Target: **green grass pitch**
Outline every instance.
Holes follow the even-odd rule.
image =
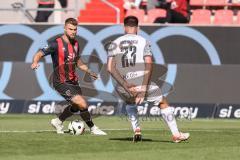
[[[177,144],[171,142],[171,135],[164,123],[160,120],[153,120],[141,121],[143,137],[143,141],[138,143],[131,142],[132,132],[130,129],[130,124],[125,118],[117,117],[98,117],[94,119],[95,124],[108,133],[108,136],[97,136],[91,135],[88,130],[82,136],[74,136],[67,134],[61,135],[57,135],[53,130],[49,124],[50,119],[55,115],[26,115],[0,115],[0,160],[67,160],[119,160],[228,160],[240,160],[240,120],[216,120],[206,119],[184,120],[178,120],[178,124],[181,131],[190,131],[191,137],[188,141]],[[69,122],[65,122],[65,128]]]

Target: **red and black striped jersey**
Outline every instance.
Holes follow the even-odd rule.
[[[57,83],[74,82],[78,81],[78,79],[76,75],[75,70],[77,63],[78,59],[80,58],[79,53],[79,45],[77,40],[72,41],[74,42],[69,43],[65,42],[62,37],[59,37],[51,41],[43,48],[40,50],[43,52],[44,56],[51,55],[53,66],[54,71],[53,76],[53,83]]]

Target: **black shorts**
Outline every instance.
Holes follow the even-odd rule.
[[[78,83],[79,82],[74,82],[72,83],[62,83],[54,84],[54,87],[56,91],[68,101],[71,101],[72,98],[77,95],[82,95],[81,89]]]

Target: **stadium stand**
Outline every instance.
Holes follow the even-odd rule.
[[[228,1],[226,0],[206,0],[205,3],[206,6],[227,6],[228,5]]]
[[[238,25],[240,25],[240,12],[238,12],[236,18],[235,24]]]
[[[207,25],[211,24],[211,11],[206,9],[196,9],[198,10],[193,10],[192,12],[191,21],[190,19],[190,24],[202,24],[200,25],[205,24],[209,24]]]
[[[222,0],[190,0],[191,16],[190,24],[211,25],[228,25],[232,24],[236,25],[240,25],[240,18],[238,12],[240,8],[240,2],[236,1]],[[115,9],[101,0],[69,0],[69,4],[68,9],[73,9],[72,11],[62,12],[57,11],[53,13],[49,19],[49,23],[63,23],[63,20],[69,17],[77,17],[80,24],[81,23],[117,23],[117,13]],[[162,9],[151,9],[148,11],[141,9],[135,8],[127,11],[123,9],[124,0],[106,0],[116,7],[120,9],[120,22],[122,22],[124,17],[130,15],[134,15],[138,17],[141,23],[153,23],[156,17],[166,17],[166,10]],[[14,9],[12,8],[12,4],[19,0],[9,0],[7,1],[2,1],[0,9],[1,13],[0,21],[7,23],[30,23],[29,19],[24,15],[23,11]],[[25,9],[30,8],[31,17],[35,17],[36,13],[35,7],[37,10],[37,5],[36,0],[25,0],[26,4]],[[57,9],[57,4],[54,8]]]
[[[216,10],[213,24],[218,25],[232,25],[233,23],[233,11],[231,10]]]
[[[166,10],[162,9],[152,9],[148,11],[147,22],[149,23],[153,23],[154,22],[156,18],[161,17],[166,17]]]
[[[191,0],[190,3],[191,6],[198,6],[203,7],[205,4],[205,0]]]
[[[3,23],[31,23],[27,17],[24,14],[21,9],[14,9],[12,6],[15,2],[23,4],[25,3],[26,10],[31,9],[30,11],[29,11],[32,17],[35,17],[36,15],[36,10],[33,9],[37,9],[37,0],[8,0],[4,1],[2,0],[0,3],[0,14],[1,14],[0,18],[0,22]],[[91,0],[69,0],[69,1],[68,5],[66,9],[69,9],[69,11],[65,12],[61,12],[57,11],[52,14],[49,18],[49,23],[63,23],[66,18],[69,17],[76,17],[76,13],[77,13],[77,16],[79,14],[79,10],[81,10],[85,8],[86,3],[90,1]],[[60,5],[58,1],[55,2],[55,7],[53,8],[57,9],[61,6]],[[78,12],[75,13],[75,11],[74,9],[78,10]],[[60,18],[55,18],[59,16],[60,14]],[[72,10],[71,12],[70,10],[71,8]]]
[[[111,7],[105,3],[100,0],[92,0],[86,5],[86,9],[80,11],[80,16],[79,14],[78,21],[81,23],[100,23],[98,22],[116,23],[116,18],[117,14],[115,10]],[[119,0],[109,0],[108,2],[112,3],[112,4],[120,9],[120,17],[121,21],[123,20],[124,16],[123,1]]]
[[[144,10],[140,9],[130,9],[132,10],[128,10],[126,14],[126,16],[131,16],[129,15],[136,16],[138,18],[140,23],[142,23],[146,22],[146,19]]]

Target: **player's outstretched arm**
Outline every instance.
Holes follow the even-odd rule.
[[[95,80],[99,78],[98,77],[97,73],[94,72],[89,69],[87,65],[82,62],[81,59],[78,59],[77,63],[77,67],[81,70],[85,72]]]
[[[31,65],[31,69],[35,70],[36,69],[40,66],[39,65],[38,63],[40,60],[44,55],[42,52],[43,51],[39,51],[34,55],[32,64]]]

